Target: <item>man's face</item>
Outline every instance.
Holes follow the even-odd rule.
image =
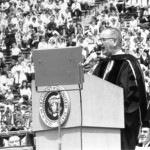
[[[150,128],[146,127],[143,127],[140,134],[140,142],[144,144],[145,144],[150,141]]]
[[[12,136],[11,138],[10,136],[9,142],[9,146],[20,146],[20,138],[17,136]]]
[[[111,56],[113,53],[113,47],[116,46],[116,42],[115,41],[116,39],[112,36],[110,31],[109,30],[105,30],[104,32],[103,30],[100,36],[101,43],[102,45],[101,44],[102,49],[102,53],[106,56]]]
[[[25,112],[24,116],[26,119],[30,118],[30,112]]]
[[[19,128],[19,127],[23,127],[22,126],[21,122],[17,122],[16,126]]]

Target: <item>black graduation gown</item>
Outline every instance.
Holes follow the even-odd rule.
[[[111,70],[106,76],[106,80],[110,82],[123,88],[124,90],[124,100],[125,120],[125,129],[121,129],[121,148],[125,150],[125,149],[129,150],[134,149],[137,142],[138,132],[139,134],[139,128],[141,124],[141,121],[144,121],[147,110],[147,104],[145,86],[143,75],[139,64],[136,58],[133,56],[129,54],[123,54],[119,55],[115,55],[110,58],[114,61],[114,62],[113,66]],[[109,61],[105,61],[101,60],[95,70],[93,74],[101,78],[103,77],[106,68]]]

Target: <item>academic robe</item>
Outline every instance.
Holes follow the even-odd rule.
[[[119,55],[113,55],[110,59],[110,60],[105,61],[101,60],[95,70],[93,74],[101,78],[103,78],[104,73],[108,63],[111,59],[114,63],[111,70],[110,71],[106,76],[105,80],[109,81],[110,82],[123,88],[124,90],[124,100],[125,120],[125,128],[121,130],[121,146],[122,150],[129,149],[127,150],[135,149],[135,145],[136,145],[140,126],[142,121],[144,121],[147,110],[147,104],[145,86],[143,75],[139,64],[136,58],[133,56],[129,54],[123,54]],[[113,106],[116,107],[118,106]]]

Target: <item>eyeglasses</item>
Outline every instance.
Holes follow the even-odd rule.
[[[102,43],[103,42],[107,40],[111,39],[115,40],[117,38],[101,38],[99,39]]]

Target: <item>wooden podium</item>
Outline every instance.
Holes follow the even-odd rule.
[[[70,113],[67,120],[61,127],[61,141],[60,141],[58,132],[58,128],[52,128],[47,126],[43,121],[40,116],[39,108],[40,106],[40,100],[42,92],[46,88],[43,86],[39,87],[37,91],[36,84],[36,77],[32,82],[32,96],[33,102],[32,100],[33,112],[33,129],[36,133],[36,149],[39,150],[43,149],[44,150],[56,150],[60,149],[65,150],[92,150],[90,149],[99,150],[121,150],[120,128],[124,128],[124,116],[123,93],[123,89],[119,87],[92,75],[84,74],[84,81],[82,90],[77,84],[61,85],[67,92],[69,96],[71,105],[70,108]],[[57,144],[61,142],[61,149]],[[75,90],[69,90],[73,88]],[[33,55],[35,60],[35,55]],[[36,68],[35,73],[36,75]]]

